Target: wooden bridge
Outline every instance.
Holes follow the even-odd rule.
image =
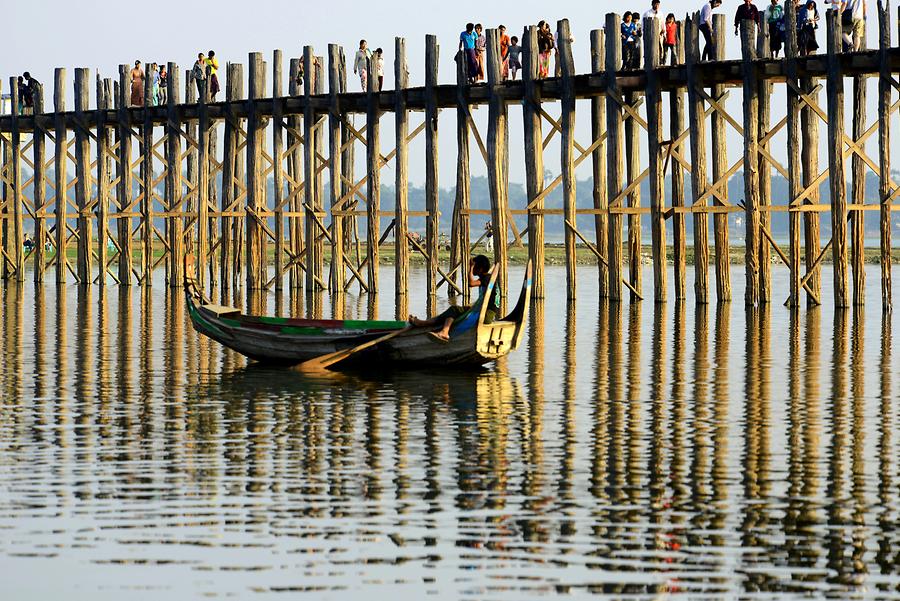
[[[470,167],[472,138],[487,167],[491,204],[494,255],[506,283],[509,246],[525,245],[535,265],[534,294],[544,296],[544,220],[559,219],[564,223],[568,296],[577,294],[576,248],[587,248],[595,257],[601,295],[615,301],[649,295],[641,280],[641,217],[651,220],[652,296],[657,302],[668,299],[667,227],[672,229],[675,299],[687,298],[687,219],[693,219],[694,298],[700,303],[710,301],[710,253],[714,261],[716,299],[731,300],[728,216],[740,212],[745,224],[746,303],[753,305],[777,300],[770,268],[776,255],[791,271],[786,304],[821,303],[823,259],[831,253],[836,307],[864,303],[864,220],[868,211],[879,212],[882,304],[891,306],[891,211],[900,189],[891,178],[890,124],[900,105],[900,49],[891,46],[888,9],[878,4],[878,49],[841,53],[840,22],[829,10],[824,27],[826,54],[799,57],[793,11],[787,11],[786,58],[770,59],[766,34],[750,23],[741,28],[742,58],[726,62],[721,42],[714,61],[701,63],[696,14],[680,22],[674,65],[661,65],[657,19],[644,20],[643,70],[622,72],[620,36],[591,32],[591,74],[575,74],[568,20],[557,22],[559,76],[539,80],[536,30],[531,26],[523,36],[523,81],[502,81],[497,31],[487,30],[486,85],[468,85],[463,61],[457,61],[456,85],[438,84],[439,47],[435,36],[426,36],[425,87],[409,88],[404,38],[395,39],[395,90],[376,91],[372,73],[365,93],[348,93],[343,49],[330,44],[326,58],[305,47],[306,80],[298,87],[299,58],[289,60],[289,85],[285,96],[282,51],[274,51],[267,98],[267,66],[259,52],[248,55],[249,98],[244,97],[244,66],[227,64],[224,102],[210,102],[184,74],[185,103],[180,99],[182,72],[170,62],[167,105],[151,107],[149,85],[144,107],[129,107],[130,67],[121,65],[118,82],[96,77],[97,108],[89,107],[90,70],[74,70],[74,111],[68,110],[66,69],[56,69],[51,107],[38,84],[33,115],[2,115],[3,277],[24,281],[26,261],[33,261],[33,280],[41,282],[52,272],[57,282],[147,284],[154,269],[164,267],[169,285],[181,286],[183,255],[195,253],[206,284],[224,292],[245,285],[247,291],[289,288],[339,295],[353,286],[371,294],[382,290],[378,269],[380,248],[393,243],[398,314],[405,314],[411,252],[424,256],[430,309],[440,289],[468,296],[464,275],[471,247]],[[442,109],[456,112],[456,187],[449,262],[439,256],[438,115]],[[511,208],[508,197],[508,115],[520,106],[523,113],[527,206]],[[408,193],[409,142],[425,134],[425,204],[410,208]],[[576,206],[576,167],[591,159],[593,206]],[[575,137],[576,99],[590,99],[591,142],[579,143]],[[381,210],[381,169],[394,162],[395,210]],[[560,136],[560,177],[545,182],[545,149],[553,136]],[[777,245],[769,225],[776,210],[789,213],[788,248]],[[878,77],[878,118],[867,124],[866,78]],[[390,112],[396,120],[394,150],[383,152],[379,123]],[[774,204],[770,184],[775,170],[789,182],[788,202]],[[879,202],[865,203],[865,180],[868,169],[879,176]],[[743,138],[742,153],[731,163],[725,136],[730,127]],[[424,217],[427,225],[424,245],[409,236],[409,217]],[[741,171],[744,178],[743,202],[728,198],[727,181]],[[740,89],[743,114],[734,116],[725,111],[725,97]],[[488,105],[487,135],[480,134],[471,109]],[[782,117],[772,102],[773,86],[785,86],[787,100]],[[355,179],[355,150],[365,148],[365,177]],[[820,216],[830,213],[831,241],[820,243]],[[563,209],[545,209],[545,199],[561,187]],[[822,132],[827,136],[827,168],[820,169],[818,148]],[[593,215],[594,232],[577,230],[577,215]],[[607,13],[604,31],[619,32],[620,16]],[[787,143],[787,166],[773,156],[774,144]],[[866,140],[878,134],[878,156],[866,154]],[[641,206],[640,184],[649,179],[650,204]],[[36,245],[30,253],[21,244],[26,231],[33,231]],[[726,38],[725,16],[715,16],[718,40]],[[831,202],[821,202],[818,187],[828,179]],[[648,165],[641,165],[641,138],[646,138]],[[353,114],[365,114],[365,126],[354,127]],[[845,104],[852,106],[851,127],[845,127]],[[18,101],[15,78],[11,78],[13,108]],[[852,83],[851,99],[844,101],[846,79]],[[713,221],[712,254],[709,239],[709,218]],[[358,224],[365,218],[364,245]],[[34,174],[23,182],[23,166]]]

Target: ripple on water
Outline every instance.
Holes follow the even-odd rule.
[[[879,312],[836,314],[824,306],[793,314],[777,306],[749,312],[738,306],[598,304],[587,280],[574,306],[552,297],[533,307],[528,339],[521,350],[486,372],[464,373],[436,370],[315,376],[253,365],[194,334],[176,290],[77,293],[67,289],[6,286],[0,295],[0,571],[16,597],[146,598],[281,593],[358,599],[361,594],[511,599],[558,594],[647,599],[900,598],[897,449],[897,358],[891,349],[892,315]],[[365,315],[365,304],[349,299],[347,313]],[[559,284],[565,272],[551,268],[548,279]]]

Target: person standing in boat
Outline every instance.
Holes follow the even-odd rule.
[[[496,287],[492,290],[489,298],[485,299],[490,279],[491,264],[489,259],[484,255],[478,255],[470,259],[468,271],[468,285],[473,288],[477,287],[479,291],[479,298],[473,306],[450,306],[447,310],[428,320],[422,320],[412,315],[408,316],[411,325],[419,327],[427,327],[441,325],[441,329],[430,334],[437,340],[445,342],[450,341],[450,331],[454,321],[475,307],[479,307],[481,302],[488,302],[485,314],[484,323],[490,323],[495,320],[499,306],[499,297]]]

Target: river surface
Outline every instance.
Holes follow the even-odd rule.
[[[180,291],[168,291],[159,276],[150,288],[0,287],[0,598],[90,600],[280,597],[300,595],[317,599],[515,599],[562,594],[617,599],[900,599],[898,434],[900,377],[891,338],[899,317],[881,312],[878,272],[873,266],[865,310],[833,311],[829,269],[825,271],[822,307],[791,312],[782,306],[787,271],[774,267],[776,300],[766,309],[748,312],[742,304],[598,304],[593,270],[581,268],[577,304],[566,303],[564,268],[547,270],[549,298],[533,307],[524,347],[486,372],[402,371],[316,376],[254,365],[194,333]],[[269,313],[302,311],[299,301],[267,295]],[[349,296],[345,316],[366,316],[367,301]],[[393,294],[379,300],[378,317],[393,319]],[[734,299],[742,299],[743,271],[733,268]],[[414,269],[411,289],[424,289],[424,273]],[[419,295],[409,305],[421,315],[426,303]],[[510,277],[517,287],[521,268]]]

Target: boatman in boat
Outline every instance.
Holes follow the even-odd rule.
[[[422,320],[410,314],[409,321],[412,325],[419,327],[442,326],[440,330],[430,333],[434,338],[445,343],[450,340],[450,331],[455,320],[464,315],[471,310],[479,308],[484,300],[490,280],[491,264],[490,260],[484,255],[478,255],[470,259],[468,270],[468,285],[472,288],[479,287],[479,297],[473,306],[464,306],[452,305],[442,313],[428,320]],[[495,286],[491,293],[485,313],[484,324],[493,322],[499,309],[499,295]]]

